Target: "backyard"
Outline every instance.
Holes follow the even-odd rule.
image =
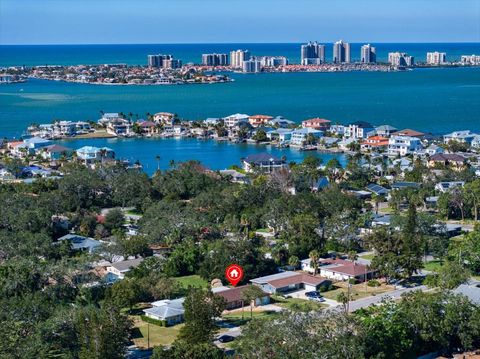
[[[376,295],[385,293],[394,290],[394,287],[386,284],[382,283],[378,287],[374,287],[366,286],[364,282],[359,284],[351,285],[350,291],[351,299],[352,301],[363,298]],[[339,282],[334,284],[334,289],[326,292],[322,292],[323,296],[328,299],[337,300],[338,295],[343,292],[347,295],[348,287],[348,282]]]
[[[129,317],[133,322],[134,327],[132,331],[132,341],[140,348],[148,348],[148,341],[150,348],[154,346],[163,345],[170,345],[176,338],[180,329],[184,325],[182,324],[169,327],[164,327],[157,325],[144,322],[139,315],[134,315]]]

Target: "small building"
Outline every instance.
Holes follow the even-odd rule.
[[[244,174],[232,169],[233,170],[221,170],[219,171],[221,175],[225,176],[231,179],[231,182],[236,183],[246,184],[250,182],[249,181],[248,176]]]
[[[266,125],[269,121],[273,119],[273,117],[272,116],[264,115],[254,115],[249,117],[249,122],[252,127],[257,127]]]
[[[471,281],[471,282],[464,284],[462,284],[452,291],[455,295],[456,294],[462,295],[468,298],[473,304],[480,305],[480,283]]]
[[[463,181],[449,181],[447,182],[440,182],[435,185],[435,189],[440,192],[445,193],[450,191],[453,189],[458,188],[462,188],[465,184],[465,182]]]
[[[331,123],[331,121],[326,119],[318,118],[314,118],[302,121],[302,127],[305,128],[309,128],[322,131],[328,131],[330,127]]]
[[[271,130],[266,133],[268,139],[271,140],[275,140],[282,143],[286,142],[290,142],[293,130],[288,129],[284,128],[279,128],[277,129]]]
[[[86,164],[88,164],[104,160],[105,159],[115,159],[115,152],[111,149],[106,147],[100,148],[95,147],[91,146],[85,146],[76,150],[77,158],[82,161]]]
[[[224,120],[225,127],[230,128],[237,127],[241,125],[239,124],[245,124],[249,123],[249,115],[237,113],[226,117],[222,120]]]
[[[370,279],[374,277],[376,271],[372,269],[365,265],[350,261],[342,259],[325,259],[319,261],[319,267],[320,275],[326,278],[334,280],[344,281],[348,280],[353,279],[360,281],[364,281]]]
[[[277,116],[277,117],[269,121],[268,124],[269,125],[273,127],[280,128],[287,128],[291,127],[295,125],[295,122],[284,118],[280,116]]]
[[[223,286],[215,288],[212,288],[212,292],[219,296],[223,297],[226,302],[226,309],[231,310],[239,308],[250,305],[250,303],[245,302],[243,298],[243,291],[249,287],[249,285],[244,285],[237,287],[231,288]],[[271,294],[264,292],[262,296],[254,300],[254,306],[260,306],[265,305],[270,303],[270,295]]]
[[[413,188],[415,189],[420,188],[420,184],[415,182],[396,182],[391,185],[392,189],[400,189],[409,188]]]
[[[107,272],[112,273],[118,279],[124,279],[126,273],[132,269],[133,268],[137,267],[143,260],[143,258],[134,258],[136,259],[126,260],[120,261],[112,263],[111,266],[107,266]]]
[[[73,150],[69,148],[59,145],[55,144],[46,147],[42,149],[40,154],[44,159],[51,160],[58,160],[62,158],[63,157],[67,158],[71,157]]]
[[[355,121],[357,122],[350,123],[345,129],[345,136],[348,138],[359,139],[363,139],[367,138],[370,134],[370,133],[374,134],[375,128],[370,123],[363,121]]]
[[[444,151],[445,150],[441,147],[434,144],[432,144],[424,150],[424,153],[429,156],[432,156],[436,154],[443,153]]]
[[[445,145],[453,141],[464,143],[471,144],[474,139],[478,134],[473,133],[469,130],[464,130],[462,131],[455,131],[451,133],[447,134],[443,136],[444,141]]]
[[[166,325],[169,326],[181,323],[184,321],[184,309],[183,305],[185,298],[180,298],[172,300],[162,300],[151,303],[152,307],[147,309],[143,309],[145,316],[153,319],[165,322]]]
[[[89,237],[87,237],[75,234],[68,234],[58,238],[57,243],[63,241],[68,241],[71,245],[72,249],[75,251],[84,251],[92,253],[97,250],[101,246],[101,242]]]
[[[422,145],[420,139],[416,137],[410,136],[406,136],[402,135],[400,136],[395,134],[389,138],[388,147],[388,154],[395,156],[405,156],[409,154],[413,154],[416,153],[422,149]]]
[[[176,120],[176,118],[175,114],[166,112],[158,112],[153,115],[153,121],[158,124],[166,126],[173,126]]]
[[[318,130],[307,127],[306,128],[298,129],[293,130],[291,134],[290,144],[296,146],[303,146],[307,142],[309,137],[314,137],[312,138],[316,141],[322,137],[323,136],[323,132]]]
[[[365,139],[361,144],[361,149],[364,150],[368,150],[381,151],[388,148],[389,142],[389,138],[378,135],[374,135],[376,136],[370,136]]]
[[[404,129],[394,133],[394,135],[399,136],[405,136],[412,137],[421,138],[425,137],[425,133],[420,132],[415,130],[409,129]]]
[[[388,125],[382,125],[375,128],[375,131],[378,136],[388,137],[394,133],[398,131],[398,129],[392,126]]]
[[[434,155],[429,158],[427,163],[428,167],[434,167],[438,165],[450,166],[456,169],[463,169],[466,164],[466,160],[463,156],[456,154],[451,154],[439,153]]]
[[[388,195],[390,191],[386,188],[377,184],[373,183],[370,184],[365,188],[372,193],[378,196],[386,196]]]
[[[246,172],[252,172],[256,169],[262,172],[271,173],[275,171],[286,167],[286,161],[267,153],[261,153],[257,154],[253,154],[248,156],[242,160],[243,166]]]
[[[251,283],[261,288],[264,292],[272,294],[282,293],[286,293],[303,289],[310,291],[314,291],[318,290],[323,286],[328,286],[332,282],[324,278],[291,271],[283,272],[250,280]]]

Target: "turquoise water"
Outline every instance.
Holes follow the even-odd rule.
[[[411,128],[437,134],[464,129],[480,131],[480,68],[451,68],[447,69],[417,69],[413,71],[384,73],[364,72],[334,73],[287,73],[251,75],[233,74],[234,82],[225,84],[170,86],[104,86],[33,80],[22,84],[0,85],[0,137],[19,137],[30,123],[49,123],[55,119],[78,120],[98,120],[100,111],[132,113],[144,117],[147,112],[153,113],[162,111],[175,112],[183,119],[203,119],[209,117],[222,117],[234,113],[281,115],[298,122],[304,119],[320,116],[342,124],[362,119],[376,125],[389,124],[399,128]],[[0,46],[0,64],[36,64],[109,63],[113,62],[142,63],[146,54],[154,52],[168,52],[187,61],[198,61],[202,52],[222,52],[237,48],[248,48],[256,54],[283,54],[290,57],[298,56],[298,44],[223,44],[219,45],[108,45],[86,46]],[[249,151],[263,151],[264,147],[212,143],[199,141],[161,140],[144,140],[134,139],[109,142],[121,157],[148,161],[145,166],[156,167],[154,157],[157,153],[169,160],[198,159],[218,170],[236,162]],[[445,51],[452,57],[458,58],[462,54],[480,53],[480,44],[382,44],[377,46],[380,59],[387,51],[402,50],[417,56],[431,50]],[[85,144],[102,145],[104,140],[88,140],[72,142],[71,147],[77,148]],[[291,151],[286,154],[289,160],[298,160],[304,153]]]
[[[148,174],[152,174],[157,168],[156,156],[161,155],[160,166],[163,169],[170,167],[170,159],[180,163],[189,160],[197,160],[207,167],[216,170],[227,168],[232,165],[241,165],[241,159],[251,154],[262,152],[268,152],[279,157],[286,156],[288,162],[293,161],[300,162],[307,153],[322,159],[324,163],[335,156],[342,164],[346,163],[345,155],[320,153],[315,151],[305,152],[294,149],[280,149],[270,146],[250,144],[235,144],[227,142],[218,142],[214,140],[180,139],[170,138],[167,139],[104,139],[59,141],[63,145],[72,148],[79,148],[85,145],[91,145],[99,147],[107,146],[115,150],[117,158],[127,159],[133,162],[139,160]]]

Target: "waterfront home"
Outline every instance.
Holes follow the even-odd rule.
[[[395,135],[400,136],[405,136],[412,137],[423,138],[425,135],[426,134],[415,130],[409,129],[404,129],[394,133]]]
[[[154,122],[150,121],[137,121],[136,125],[137,125],[142,135],[151,136],[155,134],[158,134],[159,130],[157,126]]]
[[[281,143],[290,141],[291,140],[292,130],[284,128],[279,128],[277,129],[268,131],[266,134],[268,139],[277,141]]]
[[[243,114],[237,113],[223,118],[225,126],[225,127],[229,128],[238,127],[242,124],[249,124],[249,116],[245,114]]]
[[[153,121],[158,124],[166,126],[173,126],[176,121],[176,115],[172,113],[164,112],[158,112],[153,115]]]
[[[259,287],[265,292],[271,294],[279,294],[302,290],[303,289],[307,291],[316,291],[323,287],[329,286],[332,282],[322,277],[318,277],[307,274],[289,271],[279,273],[249,280],[251,283]]]
[[[230,170],[226,169],[228,170],[220,170],[219,173],[224,176],[225,176],[230,179],[231,182],[236,183],[246,184],[249,183],[249,179],[248,179],[247,175],[246,175],[235,170]]]
[[[435,167],[439,165],[444,166],[449,166],[455,169],[460,170],[466,167],[466,160],[463,156],[456,154],[450,154],[440,153],[434,155],[429,158],[427,163],[428,167]]]
[[[375,131],[378,136],[388,137],[391,136],[394,132],[398,131],[398,129],[392,126],[388,125],[382,125],[375,128]]]
[[[346,130],[346,126],[337,124],[334,124],[330,126],[329,132],[333,134],[333,135],[342,136],[345,134]]]
[[[361,149],[363,150],[382,151],[388,148],[389,143],[389,139],[385,137],[378,135],[374,135],[376,136],[370,136],[365,139],[361,144]]]
[[[217,125],[221,123],[223,123],[223,119],[219,118],[208,118],[204,120],[204,123],[209,126],[213,126]]]
[[[72,149],[59,145],[55,144],[42,148],[40,151],[40,156],[47,160],[58,160],[62,158],[69,158],[71,155],[73,151]]]
[[[272,116],[264,115],[255,115],[249,117],[249,122],[253,127],[257,127],[266,125],[269,121],[273,119],[273,117]]]
[[[66,241],[70,243],[72,250],[77,251],[84,251],[92,253],[100,248],[101,242],[89,237],[87,237],[75,234],[68,234],[58,238],[57,243],[64,241]]]
[[[375,276],[376,271],[372,269],[365,265],[350,261],[342,259],[324,259],[319,261],[319,267],[320,275],[324,277],[329,279],[341,281],[345,281],[353,279],[362,282],[372,278]]]
[[[144,309],[144,314],[148,317],[160,321],[164,321],[167,326],[178,324],[183,322],[184,318],[184,309],[183,305],[185,298],[179,298],[172,300],[168,299],[156,301],[151,303],[152,308]]]
[[[301,146],[305,145],[309,138],[310,137],[312,137],[315,141],[322,137],[324,132],[310,128],[300,128],[302,129],[297,129],[293,130],[291,134],[290,145],[297,146]]]
[[[284,118],[285,117],[279,116],[277,116],[277,117],[269,121],[268,124],[269,125],[276,128],[289,128],[295,125],[295,122]]]
[[[345,151],[348,150],[350,145],[357,142],[357,140],[353,138],[345,138],[338,142],[338,148]]]
[[[473,133],[469,130],[464,130],[462,131],[455,131],[451,133],[447,134],[443,136],[444,141],[445,145],[453,141],[464,143],[471,144],[473,140],[478,134]]]
[[[350,123],[345,129],[345,135],[347,138],[360,139],[364,139],[368,137],[369,136],[374,134],[375,128],[370,123],[363,121],[355,121],[357,122]]]
[[[105,160],[106,159],[115,159],[115,152],[111,149],[106,147],[100,148],[95,147],[91,146],[85,146],[76,150],[77,158],[87,164]]]
[[[409,154],[413,154],[422,149],[422,145],[420,139],[416,137],[402,135],[402,136],[397,135],[393,135],[389,138],[388,149],[388,154],[394,156],[405,156]]]
[[[465,184],[465,182],[463,181],[451,181],[447,182],[440,182],[435,185],[435,189],[440,192],[445,193],[450,191],[456,188],[462,188]]]
[[[112,273],[114,277],[117,277],[114,279],[120,280],[125,278],[125,274],[132,269],[137,267],[143,260],[143,258],[134,258],[136,259],[125,260],[112,263],[111,265],[106,268],[108,273]]]
[[[77,128],[76,123],[71,121],[58,121],[53,124],[53,136],[56,137],[68,137],[72,136],[76,134]]]
[[[91,128],[91,124],[87,122],[81,121],[77,121],[76,123],[75,121],[76,131],[77,134],[82,133],[86,133],[90,132]]]
[[[9,142],[7,146],[11,151],[12,154],[17,157],[24,157],[28,155],[33,155],[38,150],[45,147],[52,145],[52,141],[38,137],[32,137],[25,139],[22,141]]]
[[[104,113],[101,118],[97,121],[98,123],[99,124],[103,126],[107,126],[108,123],[117,119],[121,119],[122,118],[119,113]]]
[[[476,135],[472,140],[471,145],[471,147],[476,149],[480,149],[480,135]]]
[[[443,153],[444,151],[445,150],[441,147],[434,144],[432,144],[424,150],[425,155],[432,156],[436,154]]]
[[[127,120],[120,118],[119,118],[109,122],[106,127],[107,134],[108,133],[117,136],[129,136],[133,134],[132,126],[130,122]]]
[[[277,170],[282,169],[287,167],[286,161],[270,154],[266,153],[259,153],[250,155],[242,159],[243,167],[246,172],[252,172],[256,170],[267,173],[271,173]]]
[[[320,118],[313,118],[306,120],[302,121],[302,127],[305,128],[309,128],[318,130],[325,131],[329,130],[331,123],[329,120]]]
[[[244,307],[245,306],[250,306],[251,304],[254,306],[259,306],[266,305],[270,303],[270,294],[265,292],[250,303],[245,301],[243,295],[244,290],[248,288],[249,284],[237,287],[231,288],[224,286],[212,288],[212,292],[217,295],[225,299],[226,305],[226,310],[231,310]]]

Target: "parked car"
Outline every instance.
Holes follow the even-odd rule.
[[[321,296],[319,292],[317,291],[308,291],[310,292],[306,292],[305,295],[308,298],[312,298],[319,297]]]
[[[325,302],[325,298],[321,297],[323,296],[319,296],[317,297],[309,297],[308,299],[312,301],[323,302]]]
[[[218,338],[219,342],[224,343],[230,342],[236,339],[235,338],[235,337],[228,335],[222,335],[222,336]]]

